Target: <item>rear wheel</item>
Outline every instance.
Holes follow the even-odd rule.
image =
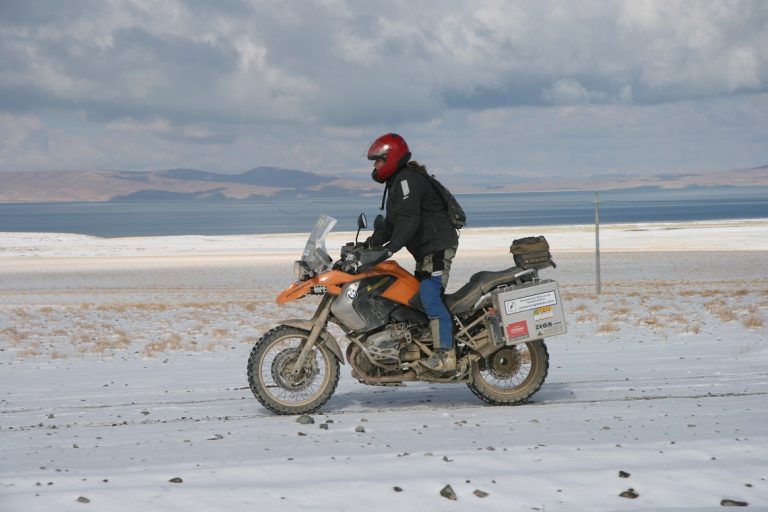
[[[247,371],[250,388],[259,402],[267,408],[278,414],[303,414],[315,411],[328,401],[337,387],[339,376],[339,362],[329,349],[321,345],[313,347],[298,374],[294,374],[293,367],[309,335],[308,331],[290,326],[278,326],[262,336],[253,347],[248,362]]]
[[[473,393],[485,402],[495,405],[514,405],[526,402],[542,385],[547,375],[549,362],[547,349],[543,340],[535,340],[527,343],[503,347],[491,355],[474,363],[471,368],[471,378],[468,386]]]

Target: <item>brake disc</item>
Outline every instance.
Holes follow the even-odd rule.
[[[498,378],[508,378],[518,373],[522,364],[522,359],[518,350],[512,346],[498,351],[491,356],[487,362],[487,369],[491,372]]]
[[[299,375],[294,376],[293,371],[294,364],[298,359],[301,350],[298,348],[290,348],[282,351],[274,358],[271,367],[272,376],[276,384],[285,389],[292,391],[300,391],[307,388],[314,380],[318,373],[319,369],[314,355],[310,354]]]

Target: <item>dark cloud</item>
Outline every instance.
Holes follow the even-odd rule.
[[[236,70],[239,54],[228,41],[220,39],[212,42],[203,42],[172,35],[161,35],[149,33],[146,29],[139,27],[115,30],[112,35],[113,43],[105,54],[105,58],[110,61],[127,62],[154,70],[160,65],[164,73],[183,80],[194,78],[200,81],[211,81],[211,75],[230,73]]]
[[[232,17],[239,18],[252,16],[256,11],[257,7],[241,0],[182,0],[181,3],[185,5],[188,11],[197,13],[202,16],[207,17],[211,16],[216,17]]]
[[[687,2],[683,0],[587,2],[544,0],[537,2],[499,0],[412,2],[408,1],[280,0],[181,0],[152,3],[122,0],[1,0],[0,5],[0,115],[77,118],[98,127],[108,125],[136,136],[141,130],[162,141],[199,146],[237,144],[243,130],[261,136],[279,126],[288,133],[303,131],[353,134],[371,130],[446,125],[457,111],[462,117],[508,109],[604,106],[660,106],[682,102],[760,96],[768,91],[768,1],[748,0]]]
[[[65,12],[60,3],[7,1],[8,21],[37,29],[3,31],[3,79],[0,90],[21,109],[35,96],[52,96],[42,106],[58,103],[65,108],[104,109],[92,115],[106,117],[125,108],[152,109],[163,115],[178,119],[211,115],[212,108],[200,108],[206,97],[219,105],[220,117],[270,121],[281,116],[263,103],[273,98],[283,99],[309,120],[345,125],[391,121],[393,117],[416,120],[439,114],[441,108],[485,109],[509,106],[627,102],[651,104],[768,90],[768,64],[764,49],[768,3],[743,1],[724,4],[667,2],[631,4],[619,2],[588,4],[577,12],[571,2],[544,2],[533,4],[482,2],[471,7],[457,1],[417,5],[395,2],[382,9],[378,3],[270,2],[215,2],[207,0],[157,4],[163,9],[150,10],[131,3],[71,2]],[[261,52],[257,65],[245,63],[249,49]],[[19,94],[19,88],[38,89],[40,95]],[[60,20],[76,20],[70,31]],[[237,104],[260,101],[262,108]],[[233,84],[240,95],[226,96]]]
[[[57,23],[65,23],[81,16],[92,3],[84,0],[69,0],[65,2],[57,0],[37,0],[33,1],[17,0],[3,0],[0,4],[0,26],[13,27],[31,26],[35,27],[46,24]]]

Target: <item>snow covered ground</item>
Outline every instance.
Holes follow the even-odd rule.
[[[544,274],[559,281],[566,307],[568,334],[548,340],[551,362],[548,379],[529,405],[514,407],[487,407],[463,385],[412,384],[398,389],[358,385],[345,365],[337,392],[310,425],[268,413],[246,387],[245,364],[254,339],[282,318],[309,316],[315,303],[310,299],[280,307],[273,303],[276,293],[291,281],[291,261],[303,248],[304,235],[103,239],[73,235],[0,233],[0,511],[273,510],[462,510],[547,511],[628,510],[719,510],[728,504],[748,503],[748,511],[768,509],[768,221],[603,226],[601,230],[602,295],[595,296],[594,235],[590,226],[464,230],[449,289],[456,289],[476,271],[510,267],[509,242],[518,236],[546,234],[559,267]],[[351,234],[340,232],[328,241],[332,254]],[[455,502],[439,494],[447,484],[455,491]],[[410,268],[408,256],[398,258]]]

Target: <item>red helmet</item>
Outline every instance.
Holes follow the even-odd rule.
[[[383,183],[397,171],[406,165],[411,158],[411,154],[408,146],[406,142],[400,135],[393,133],[388,133],[377,138],[370,146],[367,153],[367,159],[372,160],[384,159],[385,163],[380,169],[374,169],[372,173],[372,178],[379,183]]]

